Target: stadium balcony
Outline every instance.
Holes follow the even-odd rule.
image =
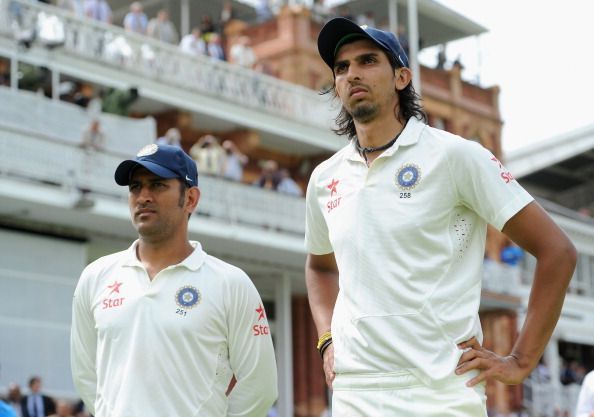
[[[0,55],[10,59],[12,73],[17,73],[18,62],[47,67],[52,73],[52,91],[57,92],[61,75],[105,86],[125,89],[133,86],[138,88],[142,99],[187,110],[199,116],[200,125],[206,129],[213,126],[231,129],[238,126],[259,131],[264,145],[272,144],[276,147],[312,154],[338,150],[342,142],[329,129],[333,122],[333,111],[328,104],[316,91],[222,61],[215,60],[205,56],[190,56],[181,52],[178,48],[135,33],[130,33],[119,27],[76,16],[56,7],[24,0],[0,0]],[[51,30],[40,30],[41,22]],[[13,76],[12,82],[15,86],[18,81]]]
[[[90,117],[86,111],[75,105],[53,100],[30,92],[0,87],[0,100],[4,105],[0,107],[0,180],[5,182],[3,190],[13,190],[4,194],[5,202],[2,207],[5,214],[15,212],[19,193],[24,189],[23,184],[29,184],[36,187],[43,186],[54,193],[48,204],[54,203],[56,215],[64,208],[75,210],[79,196],[78,190],[85,190],[90,198],[124,205],[128,194],[126,188],[114,186],[113,174],[118,163],[136,153],[141,146],[155,142],[155,127],[153,118],[135,119],[105,114],[98,116],[108,140],[103,151],[88,151],[80,147],[82,127],[88,125]],[[197,216],[210,218],[228,224],[242,224],[287,234],[300,241],[305,229],[304,218],[305,203],[304,199],[218,178],[201,175],[199,180],[202,197]],[[116,223],[110,228],[103,222],[95,224],[99,231],[105,231],[106,227],[113,233],[126,237],[131,236],[126,227],[124,233]],[[71,217],[51,219],[51,211],[47,206],[37,218],[73,225]],[[92,228],[92,222],[86,221],[78,227]],[[128,215],[125,209],[121,214],[125,219]],[[21,204],[27,205],[25,198]],[[92,218],[92,210],[87,214]],[[29,217],[36,218],[30,212]],[[63,204],[56,204],[61,199]]]

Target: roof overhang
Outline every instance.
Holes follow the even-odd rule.
[[[425,48],[456,40],[479,35],[488,31],[486,28],[440,3],[434,0],[417,0],[417,5],[419,25],[419,37],[421,41],[421,47]],[[374,12],[375,16],[389,16],[389,4],[391,0],[349,0],[338,4],[341,6],[347,6],[352,14],[357,15],[370,11]],[[400,22],[406,21],[408,11],[407,0],[397,0],[398,7],[397,12]]]

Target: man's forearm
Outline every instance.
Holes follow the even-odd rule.
[[[332,316],[339,288],[338,283],[338,274],[332,271],[328,272],[319,271],[308,267],[306,270],[306,282],[309,302],[315,324],[319,334],[329,330],[330,329]]]
[[[542,355],[555,327],[561,312],[567,287],[574,271],[576,259],[576,253],[572,246],[562,250],[556,256],[538,260],[529,301],[527,313],[523,327],[511,353],[518,361],[521,367],[530,370],[534,368]]]

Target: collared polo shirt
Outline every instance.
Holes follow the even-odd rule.
[[[501,230],[507,221],[533,199],[491,153],[478,144],[437,129],[436,130],[411,117],[396,143],[375,159],[369,168],[351,143],[314,169],[308,187],[306,201],[306,247],[311,254],[334,254],[338,265],[340,288],[332,320],[336,373],[383,374],[407,369],[427,384],[451,376],[461,354],[457,344],[474,336],[483,341],[478,314],[487,222]]]
[[[151,281],[141,262],[136,258],[136,241],[128,250],[104,257],[90,264],[83,272],[74,294],[71,345],[73,379],[78,392],[92,414],[98,417],[263,416],[277,396],[277,377],[275,359],[267,318],[257,290],[243,271],[205,253],[198,242],[191,242],[195,249],[184,261],[161,270]],[[233,374],[238,381],[228,397],[225,393]]]

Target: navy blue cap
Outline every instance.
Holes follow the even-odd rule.
[[[335,57],[339,47],[351,39],[359,36],[370,40],[395,58],[398,64],[403,67],[408,67],[409,63],[405,52],[397,38],[393,33],[365,26],[360,26],[350,20],[345,18],[337,17],[327,22],[321,30],[318,36],[318,49],[320,56],[333,71]]]
[[[120,163],[115,172],[115,180],[117,184],[122,186],[129,185],[132,171],[138,166],[142,166],[157,176],[168,179],[174,178],[178,178],[185,182],[190,187],[198,185],[198,176],[197,167],[195,161],[180,148],[176,146],[151,144],[142,148],[133,160],[126,160]]]

